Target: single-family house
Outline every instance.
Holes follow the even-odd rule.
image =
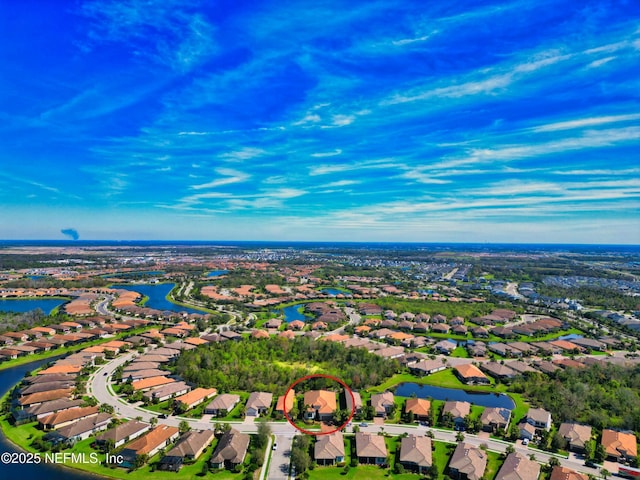
[[[415,375],[427,375],[435,373],[439,371],[445,370],[447,368],[447,364],[438,359],[439,360],[423,360],[409,366],[410,372]]]
[[[470,413],[471,409],[471,405],[469,402],[459,401],[446,401],[443,407],[442,412],[442,416],[450,415],[453,421],[454,427],[457,429],[463,429],[465,424],[465,419]]]
[[[295,400],[295,390],[291,389],[286,394],[286,402],[285,399],[285,395],[279,396],[277,400],[276,405],[274,412],[284,416],[285,410],[288,414],[293,408]]]
[[[380,394],[373,394],[370,399],[371,405],[374,409],[376,417],[385,417],[395,408],[394,397],[393,393],[388,391]]]
[[[54,442],[74,443],[88,438],[93,434],[107,429],[112,419],[111,415],[107,413],[100,413],[96,415],[78,420],[45,435],[45,437],[51,435]]]
[[[589,480],[589,476],[586,474],[580,473],[566,467],[559,465],[553,466],[549,480]]]
[[[259,416],[266,413],[270,409],[273,397],[273,394],[268,392],[252,392],[249,397],[245,409],[247,416]]]
[[[531,424],[537,429],[550,430],[552,422],[550,412],[540,408],[530,408],[527,413],[526,419],[527,423]]]
[[[111,441],[113,444],[113,448],[117,448],[137,438],[150,430],[151,426],[150,424],[134,420],[133,420],[120,424],[95,437],[97,445],[104,445]]]
[[[575,452],[581,453],[585,452],[586,444],[590,441],[592,434],[592,427],[588,425],[583,425],[575,423],[562,423],[557,432],[567,441],[568,449]]]
[[[637,456],[637,446],[635,434],[628,432],[624,432],[608,429],[604,429],[602,433],[602,438],[601,443],[604,448],[607,458],[620,462],[628,460],[634,460]]]
[[[216,397],[205,407],[204,414],[210,414],[214,416],[219,417],[228,415],[239,402],[240,400],[240,396],[235,394],[221,394]]]
[[[175,398],[174,402],[178,409],[185,411],[193,408],[199,405],[217,393],[216,388],[204,388],[200,387]]]
[[[388,455],[384,437],[376,434],[359,432],[355,434],[356,446],[356,454],[359,463],[364,464],[386,465],[387,461],[387,455]]]
[[[229,429],[220,439],[214,451],[210,460],[210,467],[219,469],[224,468],[231,469],[243,463],[245,458],[250,440],[250,436],[239,432],[233,429]]]
[[[158,402],[162,402],[171,398],[182,395],[190,391],[191,387],[184,382],[180,381],[170,383],[153,388],[143,393],[144,398],[155,403]]]
[[[178,438],[179,434],[178,428],[161,424],[155,427],[154,429],[130,443],[120,452],[124,462],[116,465],[129,468],[135,464],[136,458],[142,455],[147,455],[147,458],[150,458],[163,448],[169,445]]]
[[[311,391],[305,392],[303,401],[306,409],[305,418],[310,420],[315,419],[322,421],[326,421],[331,420],[337,408],[336,393],[332,391],[322,390],[315,390]]]
[[[44,430],[48,430],[57,429],[65,426],[87,417],[96,416],[99,412],[99,406],[94,406],[92,407],[87,407],[64,410],[39,419],[39,426]]]
[[[427,472],[433,464],[431,438],[424,436],[419,436],[411,434],[401,439],[401,443],[398,461],[404,468],[421,474]]]
[[[456,375],[463,383],[468,384],[487,384],[491,382],[489,380],[479,368],[472,364],[462,364],[454,367],[454,371]]]
[[[187,432],[181,436],[173,448],[167,452],[165,456],[159,462],[158,466],[159,470],[177,471],[181,468],[185,460],[196,460],[211,443],[214,438],[214,434],[213,430],[195,430]]]
[[[421,398],[410,398],[406,400],[405,407],[405,413],[412,413],[415,420],[422,421],[427,421],[429,418],[431,404],[429,400]]]
[[[353,411],[356,416],[362,413],[362,409],[363,405],[360,393],[358,392],[352,391],[353,397],[345,390],[345,394],[346,406],[349,411]]]
[[[515,452],[508,455],[494,480],[537,480],[540,473],[540,464],[533,460],[531,460],[525,455],[519,452]]]
[[[536,432],[536,428],[531,424],[525,421],[518,424],[519,432],[519,438],[523,440],[525,439],[531,441],[535,436]]]
[[[482,424],[482,430],[495,433],[499,431],[506,431],[511,417],[511,412],[509,409],[497,407],[486,407],[480,417]]]
[[[458,480],[481,480],[485,472],[487,463],[487,453],[479,448],[467,443],[462,442],[458,443],[449,463],[449,476]]]
[[[342,432],[339,431],[331,434],[319,436],[314,447],[314,460],[320,465],[332,465],[332,464],[344,462],[345,458],[345,449],[344,440]]]

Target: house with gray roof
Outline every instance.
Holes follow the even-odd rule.
[[[244,462],[249,444],[250,440],[250,436],[246,434],[241,433],[233,429],[229,429],[220,439],[214,451],[210,460],[210,467],[219,469],[223,468],[232,469]]]

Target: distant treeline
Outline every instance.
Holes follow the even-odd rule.
[[[404,299],[389,296],[373,300],[370,302],[380,305],[384,310],[389,309],[398,314],[408,312],[416,314],[421,313],[426,313],[432,316],[436,314],[441,314],[449,318],[456,316],[460,316],[468,320],[468,319],[488,314],[497,307],[491,303],[442,302],[438,301]],[[500,305],[500,308],[509,308],[509,306]]]
[[[532,402],[549,410],[554,421],[563,422],[568,421],[588,424],[598,429],[611,427],[632,430],[640,434],[640,364],[631,369],[609,364],[591,366],[583,369],[568,369],[559,371],[550,379],[540,373],[514,380],[510,386],[511,391],[525,394]]]
[[[400,370],[397,360],[387,360],[361,349],[347,348],[336,342],[318,341],[305,337],[297,337],[292,340],[279,337],[272,337],[268,339],[251,340],[213,344],[183,353],[177,362],[176,373],[187,381],[206,387],[214,387],[223,392],[236,390],[251,391],[269,391],[280,395],[284,394],[287,387],[302,376],[312,373],[323,373],[337,376],[355,390],[379,384]]]

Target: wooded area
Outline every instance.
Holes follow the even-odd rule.
[[[510,387],[511,391],[525,394],[532,402],[550,411],[554,422],[575,421],[591,425],[597,429],[612,427],[632,430],[640,433],[640,365],[631,369],[609,364],[603,364],[581,369],[570,368],[556,373],[552,378],[536,374],[514,380]]]
[[[287,387],[302,376],[312,373],[324,373],[334,375],[346,382],[351,388],[358,389],[379,384],[399,371],[400,367],[397,361],[384,359],[359,348],[347,348],[336,342],[316,341],[306,337],[298,337],[292,340],[279,337],[272,337],[268,339],[248,340],[240,342],[223,342],[183,353],[177,362],[176,373],[187,381],[206,387],[215,387],[220,392],[241,391],[269,391],[279,395],[284,394]]]

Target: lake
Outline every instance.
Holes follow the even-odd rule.
[[[154,284],[124,285],[116,284],[109,286],[112,288],[123,289],[137,292],[148,297],[148,300],[144,306],[150,308],[162,311],[166,310],[176,312],[199,313],[199,314],[206,313],[204,311],[175,304],[166,299],[166,295],[171,291],[175,284],[171,283],[165,283],[163,284]]]
[[[105,477],[100,477],[93,475],[80,473],[74,470],[42,463],[40,464],[2,464],[0,468],[2,478],[9,479],[34,480],[94,480]],[[43,364],[53,360],[54,359],[50,358],[18,366],[0,371],[0,396],[2,396],[23,378],[26,372],[33,370]],[[5,438],[4,435],[0,434],[0,454],[6,452],[22,452],[16,447]]]
[[[443,400],[466,401],[478,406],[506,408],[513,411],[515,404],[511,398],[504,394],[469,391],[411,383],[402,383],[395,389],[395,394],[399,396],[410,397],[414,394],[419,398],[432,398],[435,400]]]
[[[351,295],[351,291],[346,290],[342,290],[330,288],[326,288],[319,291],[322,293],[324,293],[331,296],[344,295],[350,296]]]
[[[305,306],[301,304],[297,304],[295,305],[289,306],[282,309],[276,310],[273,312],[275,313],[284,315],[284,320],[289,323],[295,320],[299,320],[305,322],[313,319],[313,317],[307,316],[297,311],[300,308]]]
[[[215,270],[207,273],[207,277],[215,277],[224,275],[228,273],[228,270]]]
[[[53,309],[67,302],[67,300],[61,299],[48,299],[4,299],[0,300],[0,311],[5,312],[9,312],[22,313],[38,309],[42,310],[45,314],[49,314]]]

